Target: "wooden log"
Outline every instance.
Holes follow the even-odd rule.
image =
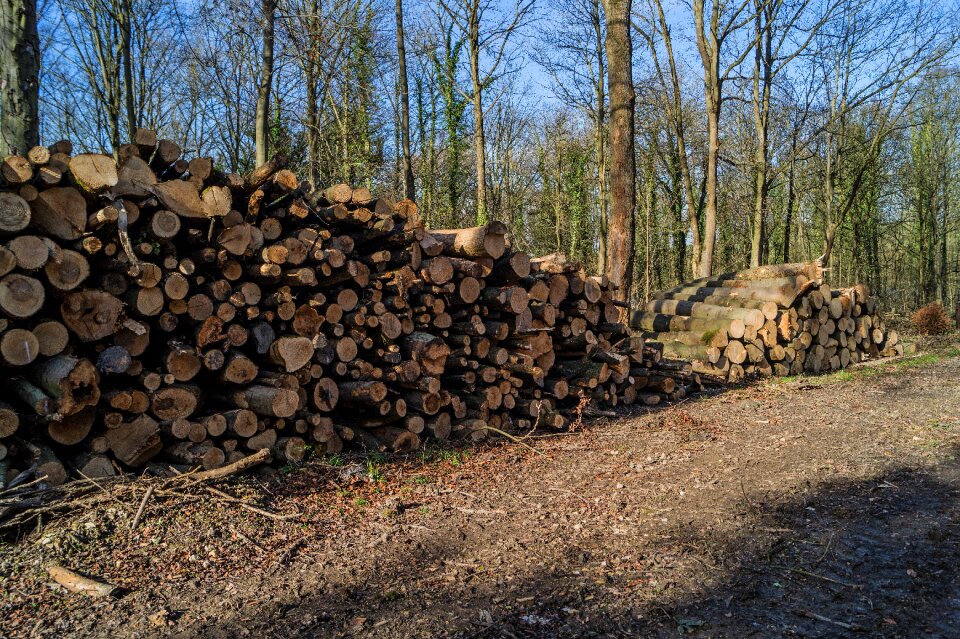
[[[422,262],[420,272],[423,279],[432,284],[436,285],[440,285],[444,284],[452,279],[454,275],[454,268],[449,257],[444,256],[438,256]]]
[[[165,386],[152,393],[150,409],[154,416],[161,420],[172,420],[189,417],[197,410],[200,400],[200,389],[195,385],[177,385]]]
[[[253,411],[244,409],[227,410],[223,414],[226,424],[227,429],[233,434],[242,438],[248,438],[256,434],[258,424],[257,415]]]
[[[678,315],[696,318],[730,320],[739,319],[747,326],[758,328],[762,326],[767,319],[762,311],[758,309],[750,309],[720,306],[698,302],[670,300],[653,300],[644,306],[645,312],[656,314],[673,315]]]
[[[20,418],[18,413],[9,405],[0,401],[0,439],[9,438],[16,434],[20,424]]]
[[[796,278],[788,278],[786,283],[776,280],[772,282],[765,281],[750,281],[748,285],[735,287],[719,286],[689,286],[668,292],[654,294],[654,299],[690,300],[711,303],[718,303],[740,305],[747,301],[762,302],[771,302],[780,307],[790,307],[808,280],[804,276]]]
[[[121,424],[118,428],[108,430],[105,436],[108,445],[115,458],[128,466],[137,467],[141,466],[162,451],[159,423],[148,415],[140,415],[131,422]]]
[[[440,337],[422,332],[414,332],[404,338],[402,349],[403,354],[418,363],[426,374],[433,376],[440,376],[444,372],[446,360],[450,352],[450,348]]]
[[[33,168],[27,158],[19,155],[11,155],[5,157],[0,165],[0,174],[8,185],[13,186],[17,186],[30,181],[33,177]]]
[[[91,597],[112,597],[120,590],[115,586],[105,582],[89,578],[59,565],[52,565],[47,567],[47,572],[50,577],[70,592],[84,594]]]
[[[273,455],[277,458],[287,462],[296,463],[302,462],[306,455],[307,451],[307,444],[302,438],[294,436],[278,438],[276,443],[272,447]]]
[[[112,334],[116,331],[122,308],[121,302],[114,296],[102,291],[91,291],[74,292],[66,296],[61,306],[61,315],[65,325],[84,342],[100,340]]]
[[[81,477],[93,479],[113,477],[117,475],[116,471],[113,464],[108,456],[104,454],[92,453],[84,453],[74,458],[72,462],[73,466]]]
[[[54,413],[62,416],[73,415],[88,406],[96,406],[100,397],[96,371],[92,363],[88,360],[66,355],[60,355],[39,363],[30,369],[30,377],[53,401],[52,408]]]
[[[76,289],[90,275],[90,267],[87,258],[75,251],[69,250],[63,250],[59,260],[52,260],[46,263],[44,271],[51,286],[60,291],[70,291]]]
[[[32,215],[30,205],[24,198],[17,194],[9,192],[2,192],[0,195],[0,234],[13,234],[24,230],[30,223]]]
[[[418,435],[404,428],[386,426],[372,429],[372,434],[380,443],[383,446],[392,452],[411,452],[417,450],[420,446],[420,439]]]
[[[79,412],[69,415],[58,421],[50,421],[47,425],[47,433],[50,439],[59,444],[66,446],[71,446],[81,443],[91,432],[95,421],[96,413],[94,406],[89,406]]]
[[[300,336],[281,336],[272,343],[269,349],[270,359],[275,363],[284,367],[285,372],[294,372],[304,367],[312,359],[314,352],[314,346],[312,341],[308,338]]]
[[[11,318],[24,319],[31,317],[39,311],[45,300],[45,292],[42,283],[37,279],[17,273],[11,273],[0,279],[0,312]]]
[[[522,313],[529,305],[529,298],[526,290],[521,287],[515,286],[507,286],[505,287],[487,287],[481,292],[481,297],[485,304],[494,308],[516,314]]]
[[[232,393],[231,398],[237,407],[251,410],[258,415],[269,417],[280,417],[284,418],[292,416],[297,410],[299,403],[299,397],[296,392],[288,389],[258,385],[254,385]]]
[[[91,194],[100,194],[117,185],[119,177],[116,163],[112,157],[101,154],[89,153],[83,153],[71,157],[69,161],[69,168],[72,177],[77,186],[85,192]]]
[[[429,234],[443,245],[442,253],[459,257],[487,257],[496,259],[502,256],[506,248],[506,241],[505,237],[507,230],[506,226],[499,222],[491,222],[485,226],[461,229],[431,230]]]
[[[643,338],[659,342],[676,342],[692,346],[703,346],[721,348],[725,348],[728,343],[729,337],[726,331],[722,329],[703,332],[703,333],[689,331],[657,332],[645,331],[640,334]]]
[[[226,460],[225,451],[209,442],[201,442],[181,441],[164,448],[163,453],[166,458],[176,463],[183,464],[193,467],[200,466],[207,470],[223,467]]]
[[[0,358],[5,364],[15,367],[25,366],[33,362],[40,353],[39,341],[32,332],[24,329],[15,328],[5,331],[0,337]]]
[[[203,202],[196,186],[188,181],[175,180],[160,182],[151,189],[165,208],[180,217],[189,219],[208,217],[205,211]]]
[[[0,276],[3,276],[11,272],[17,265],[15,256],[10,250],[5,247],[0,246]]]

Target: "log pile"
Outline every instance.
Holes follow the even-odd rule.
[[[491,432],[565,426],[587,400],[608,405],[680,396],[699,382],[688,366],[658,363],[660,351],[628,333],[609,285],[559,256],[536,259],[510,249],[505,227],[497,222],[478,228],[426,231],[412,201],[395,202],[343,184],[314,192],[277,157],[245,176],[215,171],[210,158],[184,158],[178,145],[142,128],[116,156],[72,152],[68,141],[3,160],[0,202],[0,355],[9,379],[0,392],[0,483],[27,470],[58,484],[72,473],[94,478],[159,461],[211,469],[266,448],[278,463],[301,461],[309,449],[334,453],[350,442],[374,450],[411,451],[428,439],[481,439]]]
[[[835,371],[868,358],[904,354],[896,331],[887,329],[877,307],[876,300],[864,285],[836,290],[823,282],[824,270],[818,261],[804,263],[772,265],[696,280],[658,294],[632,317],[631,325],[642,336],[662,343],[665,356],[691,361],[694,369],[708,381],[735,382],[752,375],[779,376]]]

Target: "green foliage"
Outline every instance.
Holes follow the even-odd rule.
[[[458,72],[465,44],[462,39],[456,39],[453,34],[453,25],[449,25],[443,32],[442,48],[436,48],[431,52],[432,80],[436,85],[442,101],[443,125],[446,136],[445,144],[446,176],[443,186],[446,191],[445,207],[436,206],[433,214],[437,220],[435,227],[454,226],[459,222],[458,215],[465,190],[463,186],[464,177],[463,162],[463,154],[466,147],[464,116],[468,102],[459,89]]]
[[[384,456],[377,454],[369,456],[366,462],[366,473],[368,481],[380,483],[386,480],[383,472],[382,466],[385,460]]]

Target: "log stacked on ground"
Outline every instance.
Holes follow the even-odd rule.
[[[342,184],[314,192],[276,157],[246,176],[217,172],[209,158],[183,158],[176,144],[140,129],[134,142],[118,149],[119,162],[100,154],[72,154],[69,142],[30,151],[29,161],[12,158],[0,199],[0,353],[9,380],[0,391],[0,481],[29,468],[58,483],[70,472],[99,476],[160,461],[213,468],[266,448],[278,462],[299,461],[309,448],[334,453],[350,442],[379,450],[411,450],[428,439],[481,438],[492,432],[564,425],[585,398],[608,404],[675,397],[697,382],[694,372],[672,365],[653,375],[660,352],[628,334],[608,283],[558,256],[536,259],[510,249],[503,224],[427,232],[412,201],[394,202]]]
[[[886,329],[875,300],[863,284],[836,291],[823,282],[823,267],[815,262],[773,265],[693,281],[660,293],[633,315],[631,325],[642,336],[662,342],[665,356],[691,361],[695,370],[712,379],[720,381],[738,381],[749,375],[789,375],[837,370],[867,358],[903,354],[896,331]]]

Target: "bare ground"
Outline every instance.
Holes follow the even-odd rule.
[[[151,500],[142,523],[132,532],[129,525],[144,490],[127,484],[105,508],[73,514],[0,548],[0,574],[5,577],[0,613],[0,637],[671,637],[683,634],[705,637],[960,637],[960,357],[926,356],[825,377],[768,382],[652,412],[594,424],[579,433],[527,440],[540,454],[516,444],[434,452],[405,460],[346,459],[343,467],[315,462],[273,478],[236,480],[220,489],[297,518],[280,521],[201,494]],[[42,568],[54,561],[116,583],[127,591],[116,600],[92,600],[51,589]]]

